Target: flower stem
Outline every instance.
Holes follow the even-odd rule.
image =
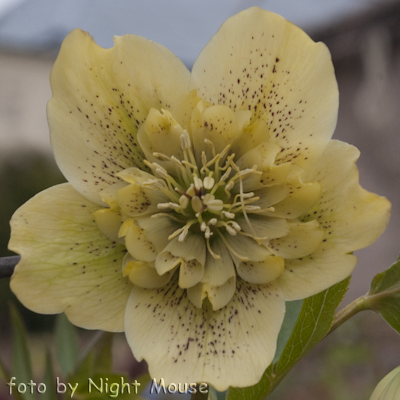
[[[207,387],[204,391],[203,389],[203,393],[198,390],[199,386],[200,385],[196,385],[197,389],[195,393],[191,394],[191,400],[207,400],[208,398],[210,388],[207,384]]]
[[[349,319],[359,312],[368,309],[367,301],[368,295],[365,295],[358,298],[349,304],[335,315],[334,319],[329,332],[327,333],[329,334]]]

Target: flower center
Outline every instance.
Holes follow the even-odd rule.
[[[174,172],[169,172],[158,163],[145,160],[145,164],[152,170],[153,174],[163,180],[163,185],[158,181],[147,182],[143,186],[153,189],[161,190],[170,200],[169,202],[159,203],[156,208],[167,212],[154,213],[152,218],[164,217],[166,216],[184,225],[173,232],[168,238],[170,240],[178,236],[180,242],[184,241],[190,229],[196,232],[203,232],[207,245],[207,249],[214,258],[221,258],[211,250],[210,239],[213,235],[219,235],[224,240],[222,230],[235,237],[238,233],[243,234],[241,226],[235,219],[238,214],[244,215],[248,223],[247,213],[252,213],[262,209],[252,204],[260,199],[251,192],[243,192],[243,181],[250,176],[256,174],[262,174],[255,168],[241,170],[234,162],[235,154],[229,154],[230,145],[227,146],[218,154],[211,140],[205,139],[205,144],[210,147],[212,157],[209,161],[204,150],[201,154],[201,163],[198,167],[188,131],[184,131],[180,138],[184,159],[179,161],[174,155],[170,157],[161,153],[152,153],[157,159],[170,161],[174,166]],[[267,238],[256,238],[265,240]],[[236,190],[238,194],[233,194]]]

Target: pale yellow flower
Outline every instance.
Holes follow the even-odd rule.
[[[398,367],[392,371],[381,380],[375,389],[370,398],[370,400],[395,400],[399,399],[400,395],[400,367]]]
[[[169,382],[207,382],[222,391],[229,386],[243,387],[256,384],[273,358],[287,300],[301,299],[316,294],[350,275],[357,261],[351,252],[371,244],[386,228],[390,206],[388,201],[360,188],[355,162],[360,153],[354,147],[331,139],[337,120],[338,92],[330,55],[325,45],[313,42],[305,33],[281,17],[254,7],[227,20],[201,53],[191,73],[168,49],[141,37],[129,35],[116,38],[112,49],[100,49],[88,34],[76,29],[65,39],[51,75],[53,97],[48,104],[48,119],[56,160],[70,183],[47,189],[22,206],[13,217],[10,248],[23,256],[11,281],[12,289],[26,306],[40,313],[65,313],[74,324],[91,329],[125,332],[135,358],[147,360],[151,375]]]

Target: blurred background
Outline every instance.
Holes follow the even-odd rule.
[[[392,203],[392,216],[388,229],[374,245],[356,252],[359,262],[344,304],[367,292],[373,276],[391,265],[397,258],[400,246],[400,1],[388,0],[216,0],[189,1],[184,0],[0,0],[0,256],[12,255],[7,249],[9,234],[9,221],[13,212],[36,192],[65,180],[53,161],[46,119],[46,103],[50,97],[49,74],[63,38],[74,28],[86,29],[102,47],[112,47],[112,36],[133,33],[158,42],[175,52],[190,69],[198,54],[226,18],[246,8],[256,5],[280,14],[302,28],[316,41],[323,41],[331,51],[339,85],[340,105],[338,125],[334,138],[353,144],[362,152],[357,164],[360,171],[360,181],[363,187],[388,198]],[[367,400],[373,388],[383,376],[400,364],[400,340],[375,314],[369,313],[356,317],[318,346],[283,383],[272,399]],[[8,303],[12,298],[6,278],[0,281],[0,358],[8,359],[10,337]],[[40,355],[43,331],[52,330],[53,317],[41,316],[23,310],[24,319],[31,333],[36,350]],[[124,337],[120,336],[115,345],[117,367],[128,369],[132,376],[140,370],[125,348]],[[4,392],[4,385],[0,385],[0,399]]]

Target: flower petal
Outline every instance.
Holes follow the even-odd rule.
[[[281,237],[287,235],[290,231],[290,229],[287,220],[282,218],[267,217],[262,215],[253,214],[248,216],[250,226],[243,216],[236,219],[241,227],[243,232],[247,233],[256,237],[260,239],[265,237],[268,239],[272,239]]]
[[[285,260],[281,257],[273,255],[268,255],[266,259],[260,262],[249,261],[245,262],[246,261],[241,262],[237,268],[238,274],[241,278],[247,282],[257,284],[265,284],[273,281],[279,277],[284,271],[285,265]]]
[[[165,216],[160,216],[159,218],[145,217],[138,218],[134,221],[144,230],[144,234],[147,239],[148,240],[153,243],[156,248],[158,253],[162,251],[166,247],[170,241],[168,237],[181,227],[181,226],[171,219]]]
[[[120,243],[124,245],[124,239],[119,238],[118,234],[122,224],[121,214],[119,211],[108,209],[100,209],[93,213],[93,216],[96,223],[99,228],[111,241]]]
[[[23,304],[34,311],[47,314],[65,312],[70,320],[76,325],[90,329],[101,329],[111,331],[124,331],[123,315],[132,286],[128,279],[124,279],[121,272],[121,263],[126,252],[124,246],[111,242],[99,229],[93,219],[93,213],[100,207],[81,196],[69,183],[49,188],[35,196],[18,210],[11,219],[12,233],[9,248],[21,255],[21,261],[17,266],[11,281],[11,288]]]
[[[192,126],[191,126],[193,145],[197,161],[200,165],[201,159],[201,150],[205,150],[208,160],[212,159],[213,155],[209,147],[204,145],[204,141],[208,140],[212,142],[215,149],[215,153],[219,155],[227,145],[231,145],[240,134],[234,111],[228,107],[223,105],[207,106],[204,101],[199,102],[192,115]]]
[[[139,226],[136,220],[132,219],[127,219],[121,229],[121,233],[125,236],[125,245],[130,255],[137,260],[141,261],[150,262],[155,260],[157,256],[157,250],[155,244],[146,237],[144,229]]]
[[[259,381],[264,371],[271,362],[275,352],[277,338],[284,315],[285,306],[279,290],[273,285],[252,285],[239,280],[237,284],[237,290],[231,302],[225,307],[217,311],[212,311],[211,307],[197,308],[190,302],[185,291],[179,288],[176,279],[172,279],[165,287],[155,290],[142,289],[138,287],[134,288],[127,307],[125,324],[127,338],[136,359],[140,360],[145,358],[149,365],[150,375],[155,378],[163,377],[166,384],[173,382],[207,382],[220,391],[226,390],[229,386],[242,387],[253,385]]]
[[[201,282],[205,283],[209,283],[214,286],[220,286],[227,282],[226,281],[235,276],[235,270],[233,262],[227,249],[221,239],[217,237],[213,240],[211,244],[211,248],[214,253],[221,258],[215,258],[209,253],[207,253],[205,266],[205,270],[204,275]]]
[[[314,220],[306,223],[294,222],[289,223],[290,232],[286,236],[270,240],[267,247],[274,255],[282,257],[286,259],[297,258],[303,257],[310,254],[318,248],[324,238],[325,230],[321,229],[317,221]]]
[[[204,283],[200,282],[194,286],[187,289],[187,295],[189,300],[198,308],[202,308],[203,300],[207,297],[212,306],[212,309],[215,311],[219,310],[224,307],[229,303],[233,296],[235,292],[236,288],[236,281],[235,276],[233,276],[220,286],[213,286],[208,283]]]
[[[293,259],[285,260],[285,272],[277,279],[276,283],[282,289],[285,300],[294,300],[303,299],[314,295],[341,281],[350,275],[357,263],[357,258],[353,255],[340,253],[334,248],[324,248],[322,246],[311,255],[298,259]]]
[[[134,166],[143,167],[143,155],[137,143],[137,131],[152,107],[167,109],[187,91],[190,74],[182,62],[172,53],[162,46],[138,36],[128,35],[114,38],[115,47],[108,49],[98,47],[88,34],[76,29],[65,38],[51,74],[51,82],[53,96],[48,105],[48,116],[52,143],[58,165],[71,184],[82,194],[89,199],[99,204],[103,204],[98,194],[100,190],[117,181],[116,173],[126,168]]]
[[[125,256],[123,264],[124,275],[128,275],[131,282],[136,285],[140,287],[145,288],[152,289],[161,287],[168,283],[174,273],[175,269],[168,272],[161,276],[156,271],[154,262],[149,263],[135,260],[129,253]]]
[[[137,136],[140,145],[148,161],[153,162],[157,162],[169,171],[175,172],[174,164],[170,162],[161,161],[156,157],[152,153],[160,153],[169,156],[174,156],[180,160],[184,159],[183,151],[181,147],[181,136],[183,133],[183,129],[177,122],[169,111],[163,110],[160,111],[156,109],[152,108],[149,113],[145,121],[140,128]]]
[[[338,141],[332,141],[327,147],[319,162],[314,169],[305,173],[304,178],[308,180],[318,180],[322,189],[321,197],[303,218],[303,222],[316,219],[325,231],[324,239],[315,252],[308,256],[298,259],[286,260],[285,273],[277,280],[284,293],[285,299],[292,300],[304,298],[315,294],[342,280],[351,274],[357,262],[357,257],[347,253],[367,246],[377,239],[386,227],[390,214],[390,204],[387,199],[380,197],[361,188],[358,182],[358,171],[355,164],[360,152],[351,145]]]
[[[317,202],[320,197],[321,191],[321,187],[318,182],[314,182],[303,184],[300,179],[297,180],[288,184],[289,192],[287,197],[273,206],[275,210],[272,215],[276,217],[281,217],[289,219],[293,219],[297,218],[306,212]]]
[[[229,234],[226,234],[222,237],[236,265],[239,261],[239,259],[243,261],[263,261],[267,256],[271,254],[263,245],[259,245],[256,241],[249,237],[240,235],[233,236]]]
[[[204,276],[198,284],[189,288],[187,293],[189,299],[196,307],[201,308],[204,300],[207,296],[214,310],[221,309],[230,301],[234,294],[236,287],[236,274],[233,261],[225,245],[220,238],[216,237],[211,244],[212,252],[220,258],[215,258],[209,253],[207,253],[206,259]]]
[[[339,141],[332,141],[327,148],[316,167],[305,175],[305,179],[319,181],[322,189],[321,197],[303,218],[304,221],[317,219],[321,227],[326,230],[326,245],[333,246],[339,251],[350,252],[369,246],[382,234],[386,227],[390,216],[390,202],[385,198],[364,190],[358,183],[358,170],[355,164],[360,152],[354,147]]]
[[[193,67],[191,83],[191,88],[197,88],[200,97],[214,104],[226,104],[235,111],[244,110],[251,110],[253,114],[253,121],[261,117],[268,121],[270,140],[284,149],[278,156],[279,162],[291,161],[301,166],[318,157],[332,136],[336,123],[338,104],[338,90],[330,55],[325,45],[321,43],[315,43],[300,29],[276,14],[253,7],[228,19],[201,52]]]
[[[204,272],[204,268],[206,257],[206,249],[203,237],[189,232],[183,243],[176,237],[170,241],[163,251],[157,255],[155,267],[160,276],[180,264],[179,279],[179,285],[183,288],[188,288],[194,286],[203,278]]]
[[[149,188],[140,187],[137,183],[133,183],[118,190],[117,195],[117,202],[123,212],[132,217],[137,217],[155,213],[159,210],[157,206],[159,203],[163,203],[169,200],[160,190],[156,190]]]

